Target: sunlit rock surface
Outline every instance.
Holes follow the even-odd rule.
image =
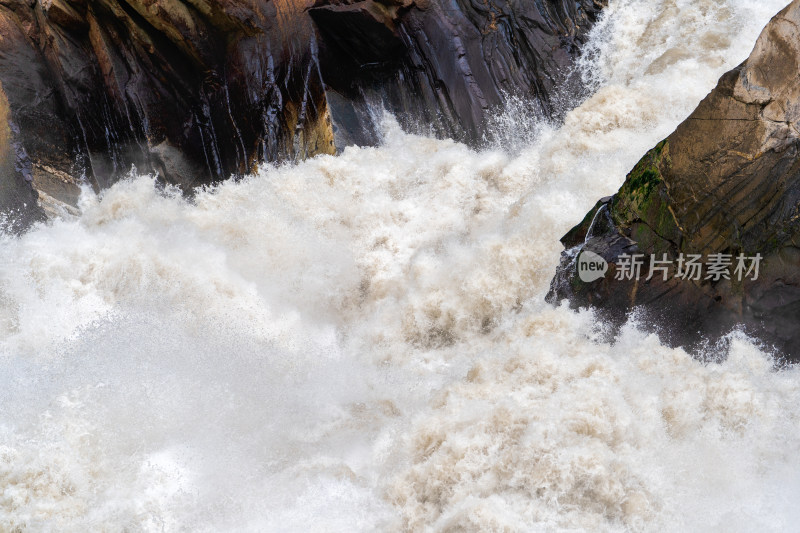
[[[626,312],[640,305],[646,311],[647,321],[663,330],[667,339],[679,344],[711,340],[738,324],[792,358],[800,358],[800,132],[797,125],[800,118],[800,2],[796,1],[779,13],[763,31],[748,61],[722,76],[718,85],[676,131],[647,154],[631,172],[617,195],[600,201],[584,220],[562,239],[566,249],[549,297],[553,301],[568,297],[575,305],[590,305],[604,309],[621,319]],[[575,259],[582,249],[596,252],[611,264],[606,277],[585,284],[576,273]],[[687,260],[690,254],[700,255],[704,269],[698,280],[675,277],[681,253]],[[662,271],[656,271],[650,280],[650,256],[665,258],[675,263],[665,282]],[[639,280],[624,269],[625,255],[644,254]],[[708,270],[709,263],[730,261],[727,275],[717,276]],[[757,277],[750,260],[761,255]],[[737,272],[739,255],[747,258],[742,272]]]

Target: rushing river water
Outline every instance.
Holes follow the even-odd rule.
[[[636,160],[685,118],[723,73],[747,57],[759,32],[784,0],[613,0],[594,32],[581,69],[596,91],[558,125],[536,124],[521,114],[519,103],[495,121],[507,141],[525,137],[528,145],[511,154],[498,149],[475,152],[460,144],[403,133],[387,116],[383,144],[280,168],[199,193],[191,201],[156,188],[151,177],[133,177],[101,195],[82,197],[82,216],[38,226],[21,238],[0,237],[0,530],[5,531],[459,531],[792,531],[800,521],[800,375],[794,368],[775,372],[772,358],[736,334],[707,352],[706,365],[629,325],[613,343],[593,315],[543,303],[562,248],[557,240],[601,197],[615,192]]]

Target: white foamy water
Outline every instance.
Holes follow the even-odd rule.
[[[558,239],[601,197],[615,192],[639,157],[686,117],[722,73],[746,58],[761,28],[785,2],[757,0],[613,0],[595,31],[583,69],[597,91],[558,126],[541,124],[532,144],[513,157],[500,151],[476,152],[456,143],[405,134],[387,116],[384,144],[277,169],[197,194],[192,201],[158,191],[150,177],[134,177],[97,197],[84,195],[81,218],[54,221],[18,238],[2,237],[0,264],[0,531],[793,531],[800,522],[800,414],[800,376],[794,368],[775,372],[772,359],[743,337],[731,336],[729,345],[710,354],[726,362],[703,364],[629,324],[612,344],[593,315],[543,303],[561,248]]]

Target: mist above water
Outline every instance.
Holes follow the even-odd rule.
[[[580,71],[594,92],[558,124],[540,122],[518,102],[494,120],[507,136],[506,147],[476,152],[456,142],[406,134],[386,116],[381,148],[353,148],[201,191],[191,200],[156,187],[151,176],[132,176],[101,195],[83,195],[80,217],[51,221],[18,238],[3,235],[0,256],[0,529],[39,531],[355,531],[396,530],[783,531],[797,523],[800,376],[795,369],[775,371],[772,357],[736,333],[713,354],[725,362],[703,364],[629,324],[612,344],[593,315],[543,303],[562,248],[558,240],[601,197],[615,192],[639,157],[674,129],[726,71],[746,58],[760,30],[785,2],[745,0],[612,0],[587,49]],[[510,146],[516,130],[528,146]]]

